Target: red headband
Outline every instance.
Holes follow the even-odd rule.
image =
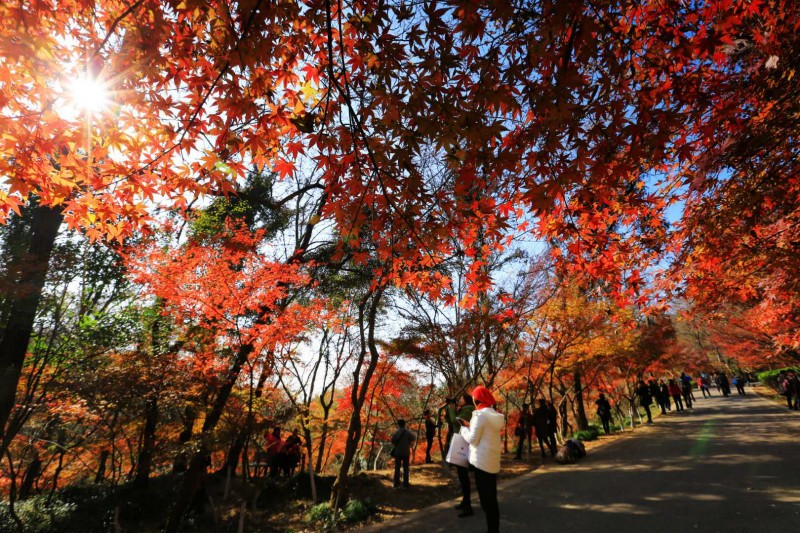
[[[475,388],[472,392],[472,396],[475,401],[490,407],[496,404],[496,401],[489,389],[484,386],[480,385]]]

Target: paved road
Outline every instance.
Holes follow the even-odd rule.
[[[571,466],[550,465],[500,486],[501,532],[559,532],[643,532],[784,532],[800,530],[800,417],[754,395],[743,397],[698,399],[693,412],[679,415],[674,413],[658,418],[653,427],[639,435],[601,447],[579,464]],[[451,501],[399,519],[378,524],[367,530],[400,533],[420,532],[479,533],[487,529],[474,493],[475,517],[457,520]]]

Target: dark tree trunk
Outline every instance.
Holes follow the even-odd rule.
[[[569,434],[568,408],[566,398],[563,398],[558,408],[561,422],[561,430],[562,436],[566,439]]]
[[[197,416],[195,409],[191,405],[187,405],[184,410],[183,419],[183,428],[178,438],[179,451],[174,461],[172,471],[173,475],[185,472],[188,464],[188,455],[183,446],[190,441],[192,437],[194,424]]]
[[[354,371],[354,383],[351,394],[353,408],[350,419],[345,444],[345,449],[341,465],[332,489],[330,502],[332,506],[342,507],[347,503],[349,496],[349,472],[361,438],[362,426],[361,411],[365,401],[370,383],[379,359],[379,355],[374,338],[374,330],[378,306],[382,296],[382,288],[378,290],[372,297],[365,326],[364,308],[367,304],[368,298],[363,301],[359,309],[359,322],[361,337],[361,348],[358,362]],[[370,356],[362,381],[361,370],[366,360],[367,350]]]
[[[321,429],[320,440],[314,471],[317,473],[321,472],[328,431],[327,412],[325,414],[325,418],[323,421],[323,425]],[[311,460],[309,457],[309,461]]]
[[[41,473],[42,462],[37,455],[28,466],[22,480],[17,499],[22,500],[26,499],[32,495],[34,485],[36,481]]]
[[[39,305],[55,240],[60,226],[63,220],[63,213],[60,209],[38,206],[32,207],[31,222],[27,245],[18,247],[20,256],[12,257],[11,261],[25,266],[20,268],[18,277],[7,290],[7,306],[8,320],[0,342],[0,432],[5,436],[6,424],[14,407],[17,387],[33,329],[36,312]]]
[[[142,445],[137,462],[137,469],[133,483],[136,488],[147,488],[152,465],[155,446],[156,429],[159,415],[158,400],[154,394],[146,400],[145,409],[145,422],[143,432]]]
[[[233,476],[235,476],[239,461],[242,456],[242,452],[254,429],[255,421],[254,416],[252,412],[248,412],[247,418],[245,424],[237,433],[226,457],[226,462],[221,471],[226,471],[229,469]],[[267,376],[267,369],[263,368],[254,392],[254,397],[259,400],[262,397]]]
[[[100,483],[104,480],[106,471],[106,466],[108,459],[110,455],[110,450],[104,448],[101,452],[98,469],[95,478],[94,483]]]
[[[577,421],[579,430],[586,430],[589,426],[585,410],[582,385],[582,377],[580,371],[575,371],[574,376],[575,399],[577,410]]]
[[[165,533],[175,533],[179,530],[182,519],[187,509],[204,483],[208,466],[209,444],[213,432],[222,415],[226,403],[245,363],[253,350],[252,345],[245,345],[240,349],[216,398],[204,421],[201,435],[199,448],[192,454],[188,468],[184,475],[184,481],[182,489],[170,514],[165,529]]]

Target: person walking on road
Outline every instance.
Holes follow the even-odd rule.
[[[682,379],[680,382],[681,391],[683,398],[685,407],[689,409],[693,409],[692,404],[693,397],[692,390],[692,383],[691,379],[687,380]]]
[[[545,443],[546,443],[552,457],[555,457],[556,451],[556,445],[554,439],[551,443],[548,418],[549,420],[548,408],[544,399],[540,399],[539,404],[533,413],[533,421],[536,435],[540,448],[542,457],[546,457],[545,448]]]
[[[681,389],[677,384],[674,379],[670,379],[669,382],[668,389],[669,393],[673,400],[675,404],[677,412],[681,412],[684,410],[683,403],[681,399]]]
[[[437,423],[433,420],[430,409],[426,409],[424,412],[425,431],[426,445],[426,458],[425,460],[426,464],[433,464],[431,452],[436,434],[437,427]]]
[[[490,391],[484,386],[477,386],[472,393],[475,404],[475,410],[469,422],[462,422],[461,434],[469,444],[469,462],[475,473],[475,478],[481,506],[485,513],[488,527],[488,533],[499,533],[500,512],[497,496],[497,475],[500,469],[502,445],[501,432],[505,423],[505,417],[493,409],[496,402]]]
[[[663,401],[660,388],[654,379],[650,379],[648,383],[648,387],[650,391],[651,396],[655,404],[659,406],[662,414],[665,414],[666,412]]]
[[[689,392],[690,400],[695,401],[696,399],[693,394],[692,385],[693,380],[691,376],[682,371],[679,382],[682,390],[688,390]],[[691,408],[691,405],[688,406]]]
[[[710,397],[710,391],[707,385],[706,377],[705,379],[702,373],[697,379],[697,386],[701,391],[703,398]]]
[[[782,394],[786,397],[789,410],[793,409],[793,397],[791,389],[793,387],[789,381],[787,372],[784,370],[780,370],[777,380]]]
[[[524,447],[526,442],[530,453],[531,442],[533,431],[533,415],[530,410],[530,406],[528,403],[524,403],[515,430],[515,435],[517,438],[517,449],[515,458],[521,460]]]
[[[649,387],[645,384],[643,380],[639,380],[635,393],[639,400],[640,405],[644,408],[647,416],[647,422],[649,425],[653,423],[650,407],[652,403],[652,398]]]
[[[671,411],[670,393],[667,385],[663,379],[659,379],[659,386],[661,394],[660,397],[664,403],[662,407],[662,411],[666,408],[666,411]]]
[[[724,397],[731,395],[730,383],[725,373],[720,371],[717,376],[718,383]]]
[[[416,435],[406,428],[406,423],[404,419],[398,419],[397,424],[398,428],[392,436],[391,441],[393,448],[390,454],[395,458],[393,485],[395,489],[400,487],[400,470],[402,465],[403,473],[403,480],[402,485],[405,489],[409,487],[409,469],[411,449],[411,445],[416,439]]]
[[[608,400],[605,398],[604,393],[600,393],[597,401],[596,399],[597,410],[597,414],[601,421],[606,435],[611,433],[610,427],[611,415],[611,406]]]
[[[703,372],[701,374],[703,381],[704,386],[709,397],[711,397],[711,385],[714,384],[713,376],[713,372]]]
[[[468,467],[453,464],[456,468],[462,495],[462,500],[455,508],[461,512],[459,516],[471,516],[473,512],[471,505],[471,485]],[[448,415],[448,422],[460,428],[459,420],[470,421],[475,408],[472,397],[465,393],[461,398],[456,408],[455,401],[449,402]]]
[[[800,379],[795,372],[791,370],[787,372],[787,379],[786,377],[787,385],[786,393],[790,409],[796,410],[800,409]]]

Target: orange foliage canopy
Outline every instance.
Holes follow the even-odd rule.
[[[792,139],[765,142],[758,132],[789,131],[796,101],[792,82],[799,7],[793,0],[771,2],[720,0],[694,3],[603,0],[590,2],[544,1],[522,8],[507,0],[413,3],[357,0],[344,5],[326,0],[294,1],[150,0],[124,1],[44,0],[34,3],[4,3],[0,9],[1,44],[0,92],[0,173],[7,181],[0,195],[0,212],[6,214],[35,195],[48,205],[63,205],[69,222],[95,237],[120,238],[148,219],[147,207],[152,201],[182,207],[196,194],[224,194],[251,164],[286,177],[315,167],[325,188],[321,216],[334,220],[341,235],[357,250],[367,237],[397,283],[440,284],[425,271],[448,253],[448,236],[458,237],[476,262],[471,280],[478,288],[490,282],[481,272],[480,258],[504,245],[509,233],[526,230],[566,244],[559,252],[571,269],[616,282],[608,287],[619,299],[646,301],[641,267],[662,257],[668,233],[663,210],[688,193],[698,201],[733,182],[717,173],[747,159],[740,148],[760,158],[757,168],[736,173],[795,179]],[[58,112],[69,80],[89,75],[107,83],[115,102],[108,112],[70,117]],[[796,193],[792,180],[787,187],[771,187],[753,213],[755,239],[771,238],[768,229],[757,224],[768,206]],[[538,217],[535,226],[516,225],[528,211]],[[679,234],[678,242],[691,240],[693,222]]]

